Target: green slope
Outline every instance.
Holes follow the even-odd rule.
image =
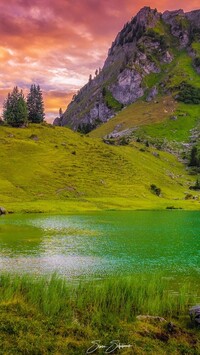
[[[176,106],[173,117],[169,117],[162,122],[154,124],[155,125],[149,124],[145,125],[137,130],[136,135],[138,137],[148,139],[154,143],[156,139],[160,139],[169,141],[184,142],[188,142],[190,138],[191,134],[191,130],[196,127],[200,119],[200,109],[199,105],[191,105],[182,103],[178,103]]]
[[[183,142],[187,143],[189,141],[191,134],[191,130],[197,126],[200,120],[200,109],[199,105],[186,104],[174,101],[170,95],[166,97],[158,97],[155,102],[146,103],[148,102],[139,101],[129,106],[108,122],[100,126],[89,134],[90,137],[97,137],[101,138],[118,134],[120,134],[131,135],[133,139],[139,138],[144,141],[147,140],[153,144],[160,140],[164,140],[170,142],[174,141],[177,142]]]
[[[102,209],[111,209],[165,208],[172,205],[176,207],[191,208],[199,209],[199,202],[192,200],[185,201],[185,194],[190,192],[189,187],[194,181],[196,177],[187,175],[183,165],[177,162],[176,157],[164,152],[157,152],[153,149],[144,150],[140,144],[135,143],[128,147],[110,146],[103,143],[99,140],[79,135],[65,128],[40,125],[33,125],[28,128],[20,129],[5,127],[0,127],[0,141],[1,145],[0,156],[1,165],[0,174],[0,205],[5,207],[8,211],[21,212],[67,212]],[[163,193],[160,197],[153,194],[150,188],[151,183],[157,185]]]
[[[139,100],[125,108],[121,112],[104,124],[103,124],[89,134],[90,137],[104,137],[110,134],[115,131],[119,131],[120,132],[124,130],[137,128],[144,125],[148,124],[152,124],[159,123],[164,121],[172,115],[173,115],[176,110],[177,104],[174,99],[170,96],[156,98],[156,102],[146,102]]]
[[[163,64],[160,66],[161,72],[156,74],[151,73],[144,78],[144,85],[150,89],[156,85],[158,89],[158,95],[153,101],[149,102],[143,101],[146,97],[130,105],[117,114],[116,116],[90,133],[90,137],[103,137],[127,130],[124,134],[129,134],[133,131],[133,137],[143,139],[147,139],[154,143],[155,139],[164,139],[169,142],[173,141],[180,142],[188,142],[191,134],[191,130],[196,127],[200,119],[200,104],[187,104],[175,101],[178,93],[181,92],[181,86],[184,81],[188,85],[198,89],[200,88],[200,76],[195,70],[193,64],[193,60],[185,50],[178,51],[172,46],[174,60],[169,64]],[[194,51],[199,54],[200,43],[193,42],[192,46]],[[167,97],[164,92],[171,92]]]

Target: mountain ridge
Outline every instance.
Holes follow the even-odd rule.
[[[152,100],[159,94],[176,93],[181,89],[175,85],[169,85],[171,78],[165,78],[164,82],[156,82],[152,85],[146,82],[149,76],[167,72],[169,64],[176,61],[177,50],[187,52],[197,73],[200,69],[199,60],[199,49],[194,46],[199,44],[200,28],[200,10],[196,10],[184,13],[183,10],[166,11],[162,14],[155,9],[150,9],[150,7],[144,7],[139,11],[137,15],[124,25],[123,29],[118,33],[108,52],[108,56],[104,64],[103,69],[96,74],[95,78],[91,79],[75,96],[62,116],[54,121],[54,125],[67,126],[74,130],[78,130],[87,133],[95,128],[100,124],[107,122],[125,107],[133,103],[141,98]]]

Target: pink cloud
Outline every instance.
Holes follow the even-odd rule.
[[[71,95],[75,91],[87,81],[90,73],[94,73],[95,69],[102,66],[112,42],[125,23],[131,19],[146,2],[137,0],[103,0],[23,0],[12,0],[8,1],[0,0],[0,31],[1,35],[0,48],[0,64],[2,69],[0,73],[0,105],[3,100],[3,94],[11,90],[14,85],[18,85],[27,91],[32,82],[39,83],[44,91],[46,99],[46,110],[49,115],[61,107],[65,108]],[[161,11],[182,8],[186,11],[190,11],[199,7],[199,0],[193,0],[189,2],[185,0],[164,1],[152,0],[148,5]]]

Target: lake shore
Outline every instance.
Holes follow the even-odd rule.
[[[133,211],[142,210],[146,211],[151,210],[177,210],[196,211],[200,210],[200,200],[169,200],[162,198],[153,199],[149,200],[148,199],[144,200],[140,199],[134,200],[127,198],[110,197],[106,198],[102,197],[102,198],[75,199],[71,199],[64,201],[52,200],[48,200],[26,201],[14,203],[5,203],[1,202],[2,205],[6,210],[8,214],[17,213],[43,213],[58,214],[81,213],[85,212],[113,210],[117,211],[124,210]]]
[[[45,354],[49,353],[56,354],[80,355],[85,353],[95,339],[99,339],[102,344],[108,344],[115,339],[119,339],[120,343],[132,345],[131,347],[120,350],[120,354],[197,354],[200,350],[200,331],[190,319],[188,310],[198,299],[197,289],[191,284],[186,281],[176,286],[176,292],[171,291],[170,280],[160,276],[138,275],[127,277],[122,277],[100,281],[92,281],[81,283],[75,285],[66,281],[54,274],[50,279],[46,277],[21,276],[1,274],[0,279],[1,290],[0,303],[0,329],[0,347],[3,352],[13,354],[22,353]]]

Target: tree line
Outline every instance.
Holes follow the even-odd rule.
[[[9,93],[3,105],[3,118],[6,123],[14,127],[18,127],[23,126],[28,124],[28,122],[35,123],[40,123],[44,121],[45,116],[44,109],[44,105],[42,92],[39,85],[32,84],[29,92],[26,99],[22,90],[19,90],[17,86],[14,87],[11,93]]]

